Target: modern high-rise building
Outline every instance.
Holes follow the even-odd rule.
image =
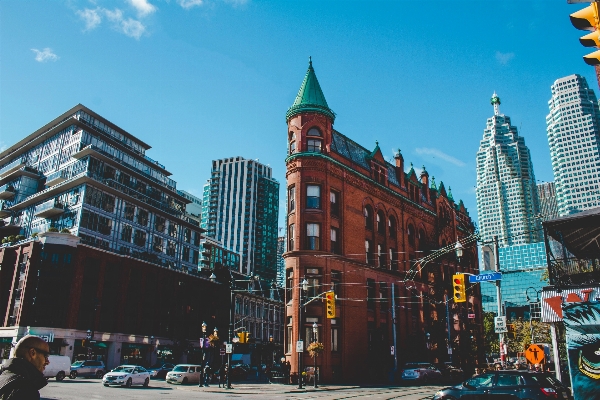
[[[185,211],[188,200],[177,192],[176,184],[164,166],[145,155],[149,145],[82,105],[78,105],[0,153],[0,214],[5,228],[12,229],[26,238],[50,230],[63,230],[80,237],[83,243],[113,252],[138,258],[167,267],[197,274],[201,231],[198,223],[186,218]]]
[[[554,182],[545,182],[537,185],[538,197],[540,216],[543,221],[553,219],[559,217],[557,201],[556,200],[556,195],[555,186]]]
[[[224,247],[242,255],[239,272],[248,275],[257,275],[275,282],[277,273],[277,249],[279,190],[279,182],[272,178],[272,168],[253,160],[248,160],[241,157],[234,157],[212,161],[207,227],[207,235],[221,242]]]
[[[177,193],[191,202],[186,205],[186,213],[192,215],[196,217],[200,217],[202,212],[202,199],[199,198],[186,191],[182,190],[178,190]]]
[[[600,112],[597,99],[594,91],[590,89],[585,78],[576,74],[555,80],[551,88],[552,96],[548,103],[550,112],[546,118],[548,139],[550,148],[558,208],[560,216],[572,214],[600,206],[600,192],[598,187],[600,178]]]
[[[201,222],[200,227],[206,231],[208,230],[208,223],[210,204],[210,197],[211,193],[210,191],[211,187],[210,178],[203,187],[202,207],[201,214]]]
[[[488,119],[477,155],[477,178],[476,195],[480,234],[484,241],[489,241],[498,236],[500,245],[505,246],[538,242],[541,236],[539,232],[540,226],[539,220],[535,217],[539,212],[536,182],[529,150],[525,144],[524,138],[519,135],[516,127],[511,125],[510,117],[500,113],[500,98],[494,93],[491,99],[495,114]]]
[[[281,236],[283,237],[278,237],[277,250],[277,277],[276,282],[277,286],[281,287],[285,287],[285,261],[282,254],[286,252],[285,248],[286,236]]]

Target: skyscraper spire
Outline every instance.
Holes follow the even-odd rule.
[[[493,105],[494,109],[494,115],[500,115],[500,111],[499,109],[500,103],[501,105],[500,99],[497,95],[495,91],[491,99],[491,104]]]

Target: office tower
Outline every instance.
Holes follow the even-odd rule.
[[[213,161],[210,183],[210,197],[207,228],[207,235],[221,242],[225,248],[241,254],[240,272],[247,275],[257,275],[275,282],[277,271],[277,249],[279,184],[272,176],[271,168],[254,160],[248,160],[241,157],[233,157]]]
[[[592,208],[600,206],[600,194],[598,185],[600,177],[600,139],[599,135],[600,113],[596,96],[593,90],[589,88],[586,79],[579,75],[574,74],[555,81],[551,88],[552,96],[548,103],[550,112],[546,118],[548,139],[550,148],[558,208],[558,212],[562,216],[572,214]]]
[[[501,246],[539,242],[541,236],[539,232],[540,226],[539,219],[533,217],[538,214],[538,199],[533,168],[529,150],[525,144],[524,138],[519,135],[516,127],[511,125],[510,117],[500,113],[500,98],[494,93],[491,99],[495,114],[488,119],[477,155],[477,185],[476,189],[477,205],[480,233],[483,241],[490,241],[497,234]]]
[[[201,208],[201,222],[200,227],[206,231],[208,231],[208,222],[210,206],[210,196],[211,192],[210,191],[211,185],[210,178],[204,186],[203,184],[202,210]]]
[[[557,203],[556,196],[555,186],[554,182],[547,182],[545,183],[541,183],[537,185],[539,207],[540,213],[540,217],[543,221],[553,219],[559,216]]]
[[[280,287],[284,287],[285,283],[285,261],[283,258],[283,254],[285,251],[285,244],[286,240],[285,236],[281,236],[283,237],[278,237],[277,242],[277,277],[276,284]]]
[[[0,153],[0,185],[0,218],[4,218],[4,233],[11,230],[26,237],[51,230],[63,230],[81,238],[81,243],[137,258],[159,265],[197,274],[201,231],[197,223],[185,219],[186,204],[190,202],[176,191],[176,183],[162,164],[150,158],[144,153],[151,147],[134,136],[82,105],[78,105]]]

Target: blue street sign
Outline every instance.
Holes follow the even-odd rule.
[[[470,275],[469,278],[469,282],[471,283],[475,283],[487,281],[492,281],[501,280],[503,275],[499,272],[493,272],[495,273],[491,273],[476,275]]]

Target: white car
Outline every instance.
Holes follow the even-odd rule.
[[[442,374],[435,366],[430,363],[406,363],[402,371],[402,375],[401,379],[405,382],[412,381],[418,381],[422,383],[426,383],[430,382],[435,381],[439,382],[442,378]]]
[[[150,380],[150,373],[142,367],[134,365],[122,365],[105,374],[102,379],[104,386],[115,385],[130,387],[133,385],[143,385],[144,387],[148,387]]]
[[[183,384],[192,383],[199,383],[202,368],[200,365],[184,364],[179,364],[173,368],[173,370],[167,373],[166,378],[166,383],[179,383]]]

